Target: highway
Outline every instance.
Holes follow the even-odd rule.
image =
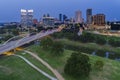
[[[5,53],[3,52],[9,51],[13,49],[21,46],[25,44],[29,43],[33,41],[41,38],[50,34],[55,33],[53,32],[58,32],[58,29],[53,29],[55,30],[49,30],[45,32],[41,32],[35,35],[27,36],[21,39],[14,41],[9,42],[4,45],[5,44],[0,45],[0,54]]]

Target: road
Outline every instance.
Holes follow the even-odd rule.
[[[44,75],[45,76],[51,80],[57,80],[57,79],[51,76],[40,69],[33,64],[25,58],[24,57],[20,55],[15,55],[14,53],[14,56],[16,56],[22,59],[33,68]]]
[[[24,50],[26,54],[27,53],[31,55],[39,61],[44,65],[50,70],[52,71],[57,78],[59,80],[64,80],[64,79],[60,73],[56,70],[52,68],[49,64],[39,57],[34,53],[30,52],[31,51]]]
[[[19,40],[9,42],[4,45],[4,44],[0,46],[0,54],[4,53],[5,52],[13,49],[17,47],[19,47],[23,45],[33,41],[37,39],[39,39],[50,34],[53,34],[54,32],[58,32],[58,29],[54,29],[54,30],[47,31],[45,32],[41,32],[35,35],[29,36],[27,36]]]

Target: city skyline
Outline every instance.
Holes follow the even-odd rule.
[[[120,20],[120,15],[118,14],[120,14],[119,10],[120,4],[119,6],[120,1],[118,0],[114,1],[110,1],[106,0],[107,1],[102,0],[98,1],[94,0],[87,1],[89,0],[80,0],[82,1],[76,0],[68,0],[70,1],[66,0],[67,1],[61,0],[43,0],[45,1],[37,0],[38,1],[31,0],[27,1],[29,0],[14,0],[10,1],[6,0],[1,0],[0,3],[0,11],[1,9],[0,18],[0,22],[5,22],[16,21],[20,22],[20,10],[23,9],[33,9],[34,11],[34,18],[40,19],[43,15],[44,14],[48,13],[52,16],[58,18],[60,13],[63,14],[67,15],[69,17],[73,17],[75,16],[74,12],[78,10],[82,11],[83,18],[86,20],[86,9],[91,8],[92,8],[93,12],[93,15],[98,13],[102,13],[106,15],[106,20],[114,21],[115,20]]]

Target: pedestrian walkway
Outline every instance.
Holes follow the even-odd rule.
[[[64,80],[64,79],[60,73],[56,70],[52,68],[49,64],[39,57],[34,53],[33,53],[29,51],[25,50],[23,51],[29,54],[35,58],[48,68],[48,69],[52,71],[55,76],[56,76],[58,80]]]
[[[14,56],[16,56],[22,59],[33,68],[44,75],[45,76],[51,80],[57,80],[57,79],[51,76],[40,69],[33,64],[25,58],[24,57],[20,55],[15,55],[14,53]]]

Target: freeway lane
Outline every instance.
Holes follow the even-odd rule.
[[[53,30],[44,32],[41,32],[35,35],[31,36],[27,36],[19,40],[9,42],[4,45],[1,45],[0,48],[0,54],[2,54],[4,52],[11,50],[15,48],[23,45],[35,40],[43,37],[58,31],[58,29]]]

